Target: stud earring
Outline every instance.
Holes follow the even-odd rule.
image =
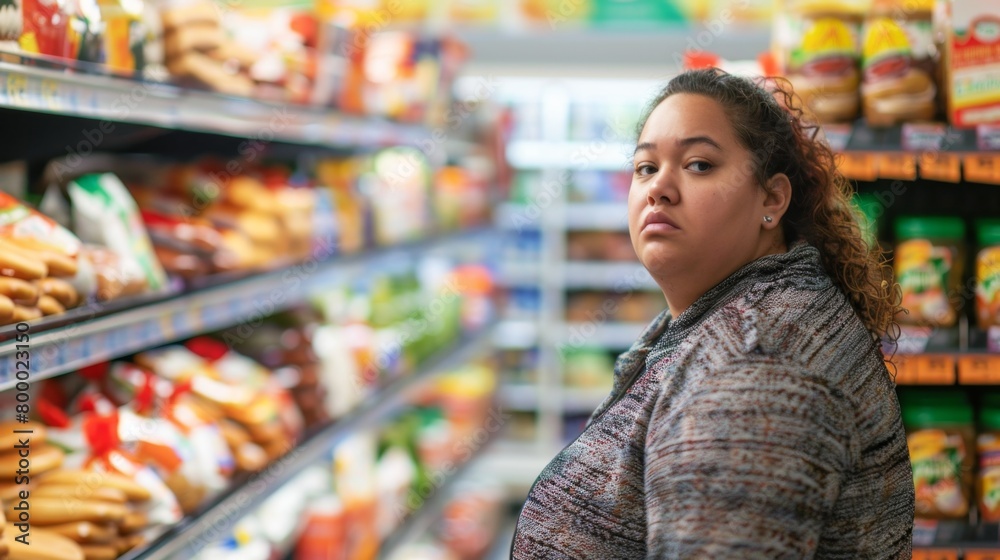
[[[764,221],[767,223],[771,223],[773,222],[773,218],[771,216],[767,215],[764,216]]]

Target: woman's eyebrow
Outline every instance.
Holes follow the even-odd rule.
[[[720,151],[722,151],[721,145],[708,136],[696,136],[678,140],[678,145],[685,147],[696,144],[706,144],[711,146]]]
[[[633,156],[641,151],[656,151],[656,144],[652,142],[642,142],[637,144],[633,154]]]
[[[676,140],[677,144],[682,147],[687,147],[696,144],[706,144],[720,151],[723,151],[719,143],[708,136],[696,136]],[[633,154],[633,156],[641,151],[656,151],[657,145],[652,142],[642,142],[637,144]]]

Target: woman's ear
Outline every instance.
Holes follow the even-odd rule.
[[[792,194],[790,181],[784,173],[779,173],[772,176],[768,181],[765,191],[765,197],[763,203],[764,215],[772,218],[772,220],[764,220],[763,225],[768,228],[778,227],[781,219],[789,206]]]

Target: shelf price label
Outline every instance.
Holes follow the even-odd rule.
[[[890,153],[886,154],[879,154],[877,160],[878,176],[885,179],[914,180],[917,178],[916,165],[916,155],[907,153]]]
[[[920,385],[950,385],[955,383],[956,371],[956,361],[953,356],[943,355],[928,355],[918,357],[917,368],[917,380]]]
[[[914,548],[912,554],[912,560],[958,560],[958,551],[950,549],[924,549]],[[966,559],[969,558],[968,553],[966,553]]]
[[[958,364],[959,383],[965,385],[985,385],[1000,384],[1000,356],[978,355],[973,356],[964,356],[959,359]]]
[[[1000,125],[979,125],[977,128],[977,144],[979,149],[985,151],[1000,151]]]
[[[877,163],[873,154],[867,153],[856,153],[848,152],[841,154],[838,158],[838,168],[843,175],[847,178],[862,181],[875,181],[878,177],[878,172]]]
[[[17,73],[9,73],[6,78],[6,83],[4,84],[6,91],[7,100],[10,105],[18,107],[27,107],[29,103],[28,86],[29,88],[28,77]]]
[[[40,85],[41,99],[44,106],[51,110],[61,110],[62,108],[61,95],[59,85],[55,80],[49,79],[42,79]]]
[[[966,181],[979,183],[994,184],[1000,184],[1000,155],[995,154],[981,153],[982,154],[966,155],[963,162],[965,177]]]
[[[972,550],[968,549],[964,551],[964,560],[1000,560],[1000,550]]]
[[[892,365],[895,368],[895,380],[898,385],[913,385],[917,384],[917,369],[916,364],[918,356],[896,354],[892,359]],[[894,368],[890,367],[890,373]]]
[[[940,152],[928,152],[920,155],[919,160],[919,174],[921,178],[929,180],[956,183],[961,182],[961,162],[960,158],[957,154]]]
[[[943,124],[931,123],[904,123],[901,128],[901,141],[903,149],[909,151],[922,151],[924,150],[935,151],[941,150],[948,132],[947,127]]]

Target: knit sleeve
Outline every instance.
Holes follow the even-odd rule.
[[[689,370],[680,389],[668,380],[653,412],[646,441],[645,477],[648,558],[770,558],[809,558],[815,552],[825,519],[837,500],[842,480],[851,463],[851,424],[847,417],[848,408],[839,392],[792,366],[773,363],[766,358],[754,356],[741,363],[698,373]]]

